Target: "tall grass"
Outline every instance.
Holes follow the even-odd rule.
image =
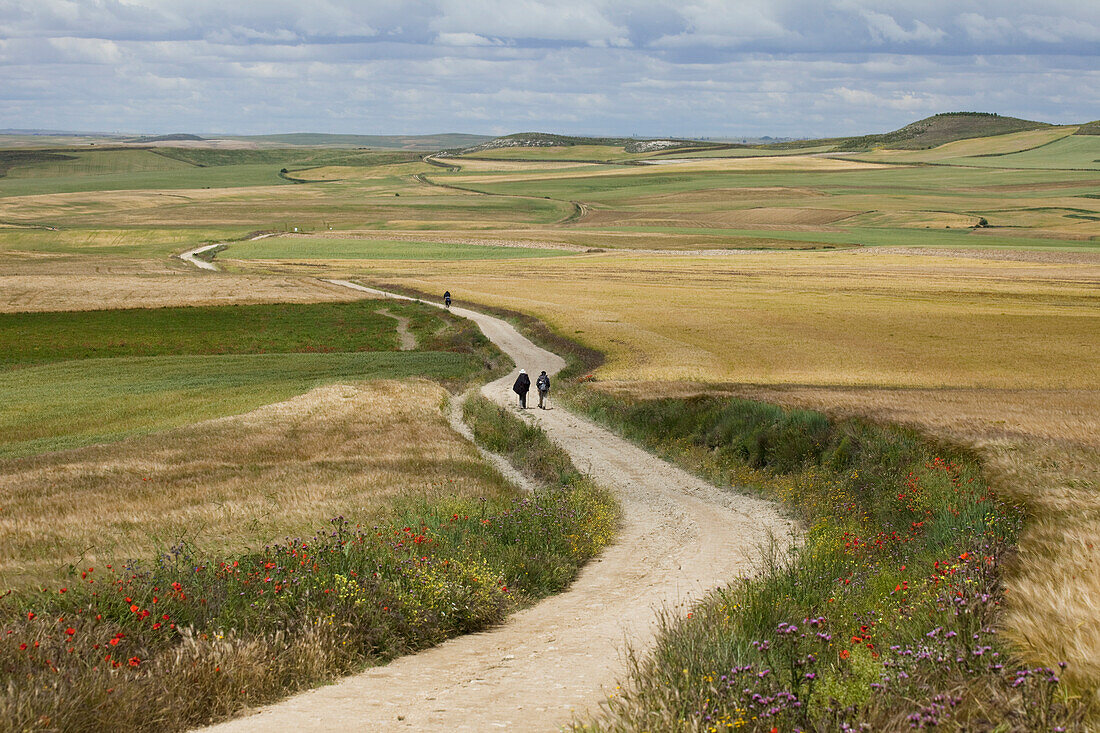
[[[65,580],[37,592],[6,596],[0,605],[0,730],[177,730],[225,718],[245,706],[271,701],[294,691],[501,621],[511,611],[564,588],[583,564],[611,541],[617,511],[610,497],[587,482],[541,432],[520,431],[528,447],[526,464],[549,483],[544,490],[521,498],[398,498],[380,521],[367,526],[339,516],[310,536],[290,537],[251,552],[226,557],[181,543],[150,559],[113,566],[73,568]],[[479,435],[517,434],[517,418],[482,410],[475,421]]]
[[[396,507],[391,521],[367,527],[340,517],[312,536],[290,538],[246,555],[224,558],[179,545],[149,562],[77,570],[65,583],[27,597],[9,597],[2,606],[4,635],[0,646],[1,730],[179,729],[224,717],[245,705],[263,703],[324,680],[500,622],[509,611],[563,588],[606,540],[606,523],[590,511],[592,492],[578,489],[554,491],[513,501],[458,499],[429,504],[412,501]]]
[[[1060,683],[1061,669],[1021,667],[997,630],[1005,598],[1000,578],[1023,518],[1020,509],[1000,499],[986,484],[978,461],[967,451],[931,443],[913,432],[851,420],[834,422],[819,414],[746,401],[704,397],[682,400],[633,401],[587,391],[574,398],[588,413],[634,439],[720,483],[747,486],[777,500],[802,520],[807,532],[790,556],[775,555],[760,575],[712,593],[683,618],[666,616],[655,652],[634,660],[632,677],[623,694],[610,698],[604,716],[577,727],[598,730],[892,730],[939,726],[970,730],[1032,730],[1074,726],[1083,710]]]

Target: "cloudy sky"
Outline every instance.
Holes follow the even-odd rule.
[[[0,127],[139,132],[258,133],[304,131],[376,134],[457,131],[491,134],[532,130],[572,133],[660,136],[815,136],[885,131],[938,111],[977,110],[1054,122],[1077,122],[1100,118],[1100,0],[560,0],[40,0],[0,0]]]

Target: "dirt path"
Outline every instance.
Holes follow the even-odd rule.
[[[417,346],[417,341],[415,335],[410,329],[410,320],[406,317],[397,315],[384,308],[376,311],[378,313],[396,321],[396,328],[399,338],[399,349],[402,351],[408,351],[415,350]]]
[[[592,423],[562,409],[529,410],[523,415],[537,422],[570,453],[577,466],[614,491],[622,504],[623,522],[617,542],[583,570],[569,590],[515,614],[499,628],[454,639],[439,646],[264,708],[253,715],[216,726],[221,731],[287,730],[306,731],[350,730],[483,731],[495,729],[553,731],[569,723],[573,716],[596,710],[626,672],[623,654],[626,644],[644,650],[653,642],[657,610],[664,606],[682,613],[685,606],[706,591],[753,570],[770,537],[789,543],[790,524],[767,502],[718,489],[636,447]],[[451,312],[474,320],[495,344],[534,375],[544,368],[552,376],[565,365],[563,359],[534,345],[505,321],[455,306]],[[514,405],[513,374],[487,385],[482,391],[499,404]],[[398,297],[345,281],[332,280],[336,284],[366,292]]]
[[[178,255],[179,259],[194,265],[201,269],[213,271],[217,271],[220,269],[211,261],[201,259],[197,256],[210,250],[228,245],[228,242],[223,242],[206,245],[189,250]],[[254,241],[277,235],[277,232],[261,234],[253,237],[247,241]]]

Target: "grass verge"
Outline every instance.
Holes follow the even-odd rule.
[[[500,622],[509,611],[566,587],[582,564],[611,541],[616,515],[613,500],[586,481],[543,436],[502,411],[495,413],[474,403],[476,433],[484,437],[522,437],[529,468],[554,482],[544,490],[525,497],[406,499],[395,501],[383,518],[368,526],[340,516],[311,536],[291,537],[253,551],[225,558],[181,543],[146,561],[75,569],[66,581],[40,592],[7,596],[0,607],[4,632],[0,639],[0,730],[98,730],[112,726],[135,730],[177,730],[227,717],[247,705],[262,704],[322,681]]]
[[[1012,556],[1023,510],[1000,499],[985,482],[977,459],[967,451],[933,443],[911,431],[853,420],[833,421],[820,414],[756,402],[708,397],[638,401],[585,391],[572,397],[588,414],[663,455],[721,484],[751,487],[787,506],[808,527],[803,543],[788,557],[772,557],[762,574],[708,595],[684,618],[665,617],[654,654],[634,661],[631,683],[609,701],[603,717],[578,725],[578,730],[889,730],[940,726],[970,730],[1065,729],[1079,724],[1084,707],[1060,681],[1061,669],[1022,667],[996,631],[1006,599],[1000,575]]]

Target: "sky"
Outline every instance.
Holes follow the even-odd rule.
[[[373,134],[557,132],[568,134],[662,137],[810,137],[884,132],[940,111],[985,111],[1061,124],[1100,119],[1100,0],[877,0],[559,0],[388,0],[0,0],[0,127],[143,133],[256,134],[298,131]]]

